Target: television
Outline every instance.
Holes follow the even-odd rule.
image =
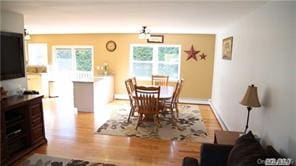
[[[5,80],[18,78],[26,76],[25,75],[24,59],[23,40],[23,34],[19,33],[5,32],[0,32],[1,39],[0,41],[1,45],[0,49],[1,54],[0,55],[1,73],[0,80]]]

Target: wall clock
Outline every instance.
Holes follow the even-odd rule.
[[[110,52],[111,52],[115,51],[117,46],[115,42],[111,40],[107,42],[106,45],[106,49]]]

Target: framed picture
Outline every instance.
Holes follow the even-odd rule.
[[[222,51],[223,57],[221,58],[225,59],[230,60],[232,59],[232,53],[233,41],[233,37],[229,37],[224,39],[223,40]]]
[[[164,41],[164,36],[162,35],[150,35],[150,38],[147,39],[147,42],[150,43],[163,43]]]

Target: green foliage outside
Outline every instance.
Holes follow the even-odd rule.
[[[133,50],[133,58],[134,60],[143,61],[152,61],[153,53],[153,48],[151,47],[142,47],[138,46],[140,47],[134,47]]]
[[[91,49],[82,49],[80,48],[75,50],[76,60],[76,70],[81,71],[91,71],[92,64],[91,57]]]
[[[171,46],[173,47],[158,47],[158,55],[156,55],[158,60],[158,69],[157,74],[164,75],[168,75],[173,79],[178,79],[178,74],[179,74],[178,70],[179,64],[178,65],[179,59],[179,47],[175,47]],[[140,61],[152,61],[153,57],[153,48],[148,46],[135,46],[137,47],[133,47],[133,60]],[[152,70],[154,65],[151,63],[140,63],[134,62],[133,67],[133,71],[136,76],[148,77],[152,75]],[[167,62],[171,63],[172,64],[167,64]]]
[[[176,61],[176,60],[178,61],[179,50],[178,47],[159,47],[158,50],[158,60],[161,61]]]

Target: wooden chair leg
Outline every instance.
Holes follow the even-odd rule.
[[[178,103],[175,103],[176,114],[178,118],[179,116]]]
[[[131,107],[128,118],[127,122],[129,123],[130,122],[130,118],[132,114],[133,110],[132,111],[132,107]]]
[[[139,126],[142,120],[143,114],[139,114],[141,115],[139,116],[136,128],[136,131]]]
[[[164,118],[166,114],[166,111],[165,113],[166,109],[162,109],[161,112],[161,114]]]
[[[173,108],[170,108],[171,116],[171,121],[173,126],[177,126],[176,121],[176,117],[175,119]]]
[[[154,115],[153,117],[154,121],[154,124],[155,132],[158,132],[158,127],[159,123],[158,125],[159,120],[158,119],[158,115]]]
[[[161,127],[160,119],[158,113],[156,116],[157,118],[159,128],[160,127]]]
[[[132,104],[131,105],[131,109],[133,109],[132,114],[132,116],[134,116],[135,110],[135,103],[134,103]]]

